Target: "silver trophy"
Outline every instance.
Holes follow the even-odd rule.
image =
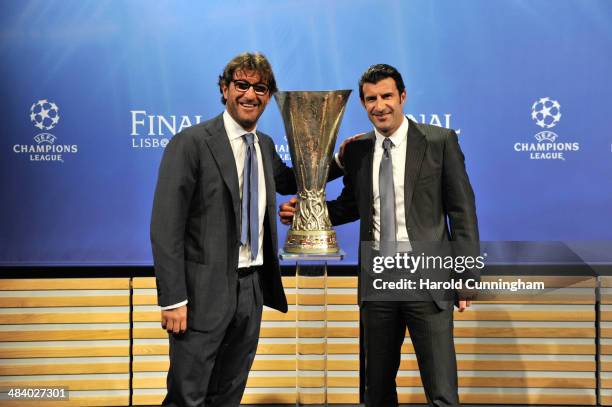
[[[311,254],[330,254],[339,252],[335,232],[332,228],[326,205],[325,190],[329,167],[340,124],[351,90],[338,90],[336,91],[296,91],[276,92],[275,98],[282,115],[298,187],[296,212],[291,227],[288,232],[284,250],[288,253]]]

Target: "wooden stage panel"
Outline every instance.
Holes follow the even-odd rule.
[[[70,392],[70,401],[19,401],[18,405],[73,406],[128,406],[130,396],[130,278],[94,278],[90,279],[10,279],[0,280],[0,388],[47,387],[66,387]],[[0,405],[16,406],[16,401],[0,401]]]
[[[154,278],[110,279],[66,279],[0,280],[0,386],[51,385],[68,387],[74,392],[70,403],[51,403],[47,405],[128,405],[131,393],[133,405],[158,404],[164,398],[168,351],[167,334],[160,326]],[[510,299],[491,293],[464,313],[455,312],[455,344],[457,352],[461,401],[465,403],[509,403],[595,405],[596,390],[596,338],[600,334],[600,403],[612,406],[612,279],[602,279],[599,333],[596,329],[596,280],[591,278],[557,277],[547,279],[545,284],[553,289],[536,299],[525,295]],[[251,404],[294,403],[298,396],[305,402],[320,402],[322,395],[317,390],[326,379],[329,403],[357,403],[359,399],[359,310],[357,303],[357,279],[353,277],[328,277],[327,308],[325,313],[322,280],[290,277],[283,279],[290,305],[287,315],[265,308],[256,360],[250,374],[243,402]],[[424,397],[412,347],[408,335],[402,349],[403,357],[397,380],[401,402],[423,403]],[[308,374],[298,378],[295,371],[298,366]],[[297,350],[310,358],[296,360]],[[309,391],[295,392],[298,379],[301,386]],[[296,296],[296,282],[300,285],[299,302]],[[319,357],[326,348],[327,359]],[[326,334],[327,346],[320,341]],[[296,344],[296,331],[302,339]],[[327,376],[320,374],[326,368]]]

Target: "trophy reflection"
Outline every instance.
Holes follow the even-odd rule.
[[[330,222],[325,199],[325,188],[331,158],[340,124],[351,90],[338,90],[336,91],[294,91],[276,92],[275,97],[283,119],[298,188],[296,210],[291,227],[288,232],[284,249],[286,253],[307,254],[331,254],[339,252],[336,236]]]

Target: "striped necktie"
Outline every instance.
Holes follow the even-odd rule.
[[[243,137],[247,145],[243,173],[241,232],[241,244],[245,245],[250,242],[251,254],[251,260],[256,259],[259,246],[259,221],[258,198],[258,163],[254,140],[254,134],[250,133],[246,133]]]
[[[380,234],[381,250],[384,245],[388,248],[393,249],[393,244],[396,240],[396,224],[395,201],[391,150],[393,143],[389,138],[385,138],[383,142],[383,152],[380,164],[379,177],[380,214]]]

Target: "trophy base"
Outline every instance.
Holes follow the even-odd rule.
[[[321,254],[338,253],[339,250],[336,239],[336,234],[334,230],[301,231],[290,229],[287,235],[287,239],[283,250],[288,253]]]

